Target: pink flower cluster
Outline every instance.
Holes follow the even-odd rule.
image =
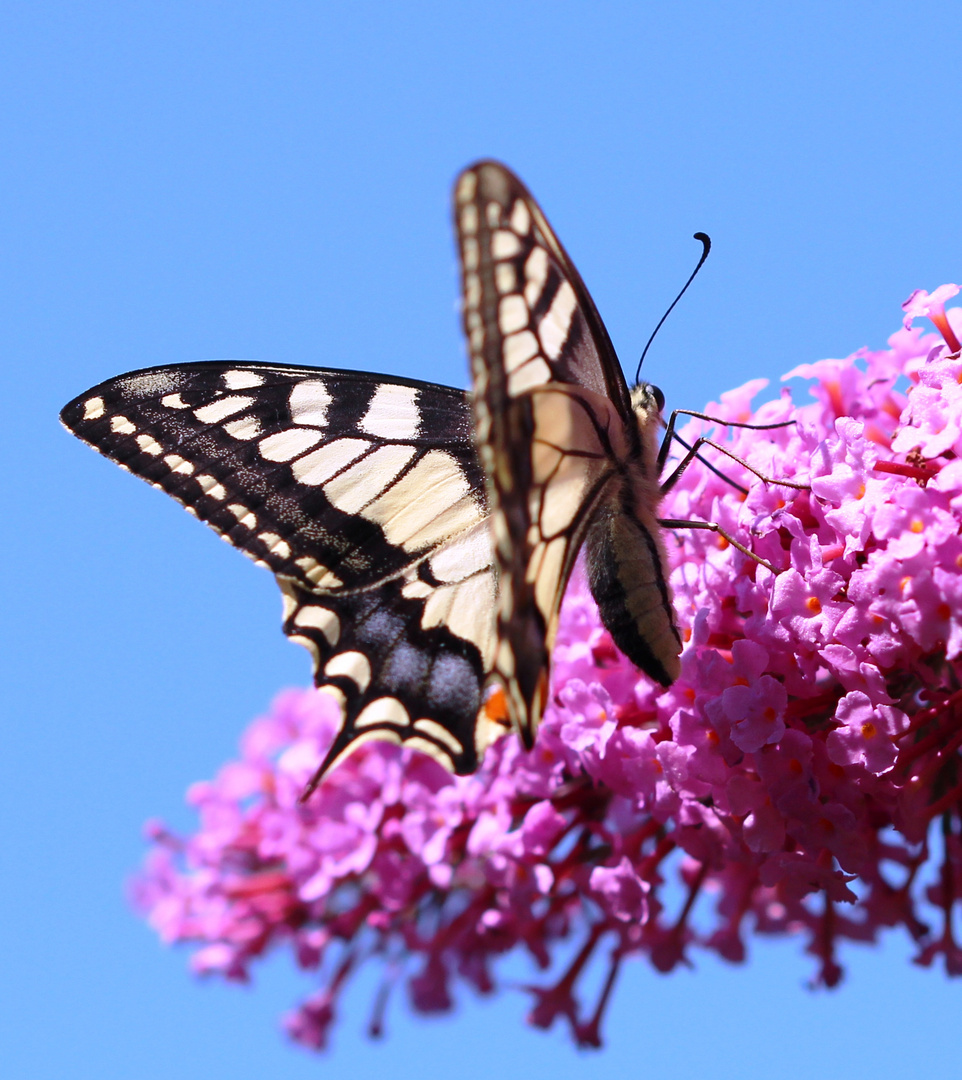
[[[748,495],[697,462],[685,472],[662,510],[673,518],[716,522],[774,568],[775,574],[711,532],[674,530],[667,537],[679,623],[687,637],[681,678],[666,691],[641,676],[614,648],[580,576],[567,593],[553,670],[553,700],[531,754],[511,736],[493,747],[478,775],[455,779],[420,754],[369,743],[330,776],[306,806],[297,799],[334,733],[336,715],[330,698],[312,691],[288,691],[244,736],[241,758],[188,793],[201,818],[198,832],[186,840],[152,825],[152,849],[135,887],[136,901],[166,942],[195,942],[194,970],[246,980],[254,960],[271,948],[290,947],[299,966],[316,973],[317,988],[285,1023],[292,1037],[313,1048],[325,1046],[347,978],[364,961],[380,963],[385,977],[369,1027],[380,1033],[390,989],[401,983],[416,1011],[447,1011],[458,981],[486,994],[498,987],[498,959],[511,951],[526,954],[545,980],[531,987],[531,1023],[544,1028],[563,1018],[579,1045],[599,1045],[601,1017],[623,959],[638,954],[666,972],[701,947],[740,962],[751,933],[801,936],[817,966],[816,981],[831,987],[842,978],[838,947],[847,940],[876,941],[883,929],[902,927],[917,944],[917,961],[962,974],[962,947],[952,938],[953,906],[962,899],[962,541],[962,309],[943,311],[954,285],[907,300],[905,324],[884,350],[802,366],[787,376],[810,378],[816,403],[795,408],[788,392],[751,412],[762,380],[732,391],[705,411],[728,421],[795,422],[768,432],[715,427],[714,438],[765,476],[803,481],[804,491],[763,481],[713,449],[706,455]],[[600,997],[585,1003],[580,975],[604,963]],[[932,317],[944,341],[910,326],[921,315]],[[689,441],[711,426],[700,422],[682,433]]]

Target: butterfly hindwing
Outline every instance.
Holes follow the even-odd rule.
[[[401,743],[427,752],[453,772],[471,772],[477,767],[489,740],[502,732],[477,725],[483,684],[493,649],[495,589],[486,524],[463,535],[399,577],[385,580],[374,588],[318,594],[279,579],[285,599],[284,633],[309,648],[315,658],[318,685],[335,694],[342,708],[343,724],[304,796],[325,772],[361,741],[372,738]],[[444,579],[431,569],[432,563],[445,562]]]
[[[484,679],[494,651],[495,574],[487,525],[483,479],[472,442],[472,418],[464,393],[450,388],[361,373],[249,363],[209,362],[136,371],[99,385],[66,406],[61,417],[68,429],[127,469],[169,493],[241,551],[275,572],[285,597],[285,632],[313,652],[317,685],[330,688],[344,704],[344,721],[325,766],[359,738],[375,735],[427,749],[455,771],[471,771],[479,760],[475,729]]]

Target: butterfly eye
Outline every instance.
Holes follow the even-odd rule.
[[[662,391],[657,386],[651,385],[651,393],[656,403],[659,412],[663,412],[665,407],[665,397]]]

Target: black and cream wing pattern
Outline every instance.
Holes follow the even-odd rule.
[[[95,449],[172,496],[236,547],[274,573],[284,597],[284,632],[312,652],[316,684],[340,701],[342,724],[305,797],[328,769],[365,739],[385,739],[427,752],[456,773],[475,770],[488,744],[511,725],[530,747],[547,701],[551,653],[563,594],[579,550],[584,548],[589,582],[605,625],[622,652],[655,680],[667,686],[678,675],[680,640],[675,627],[656,512],[659,496],[656,438],[663,403],[659,392],[643,382],[629,391],[604,325],[577,271],[527,188],[505,166],[486,160],[462,172],[455,188],[454,211],[462,273],[464,322],[472,373],[472,391],[360,372],[230,361],[172,365],[131,372],[95,386],[63,408],[63,425]]]
[[[610,338],[582,279],[532,196],[516,176],[499,163],[486,160],[463,172],[455,188],[455,223],[461,255],[464,324],[472,370],[476,439],[485,475],[495,555],[500,575],[494,678],[504,689],[508,717],[530,746],[546,703],[549,666],[562,597],[579,549],[584,546],[590,585],[604,622],[618,647],[649,676],[667,686],[678,676],[681,642],[675,626],[656,511],[659,498],[657,439],[663,401],[659,391],[644,382],[629,391]]]
[[[423,749],[457,772],[472,772],[492,732],[478,722],[482,689],[494,652],[495,573],[487,524],[483,478],[473,445],[470,409],[464,392],[452,388],[357,372],[230,362],[203,362],[135,371],[98,385],[65,406],[60,418],[68,429],[119,465],[167,492],[236,547],[274,573],[284,596],[284,632],[313,653],[316,683],[337,695],[343,707],[343,724],[320,773],[361,740],[380,737]]]

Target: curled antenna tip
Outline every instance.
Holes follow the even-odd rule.
[[[707,258],[711,248],[711,240],[707,234],[699,231],[693,234],[693,238],[701,242],[703,246],[703,251],[697,264],[687,281],[655,327],[644,348],[636,370],[635,380],[636,384],[640,379],[641,368],[646,355],[656,335],[670,313],[687,290]]]

